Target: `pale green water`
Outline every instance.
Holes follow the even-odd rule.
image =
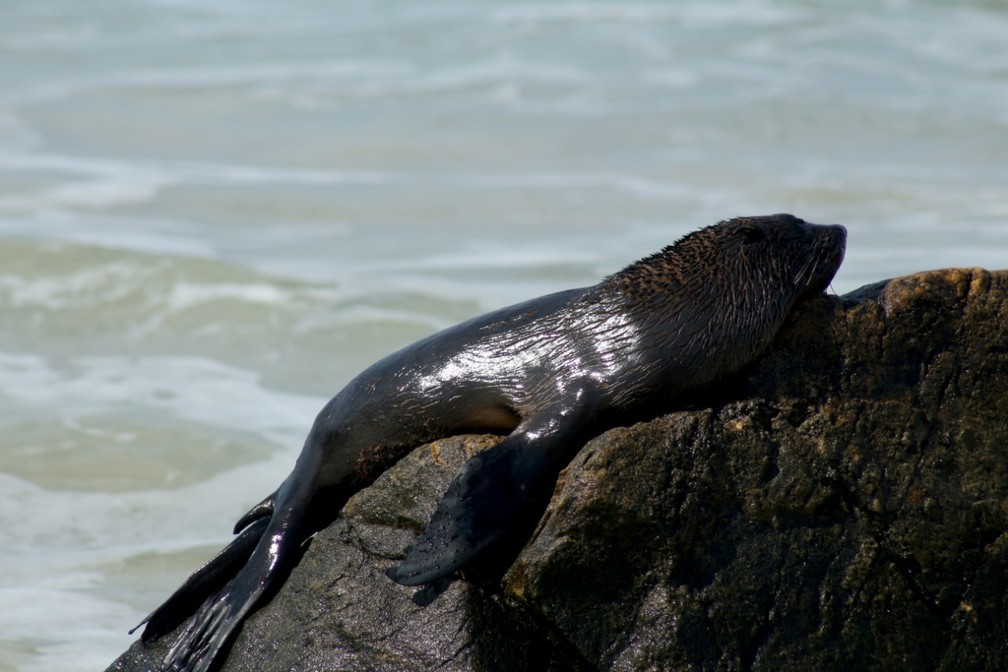
[[[948,265],[1008,266],[1008,11],[997,2],[570,2],[554,3],[426,2],[48,1],[6,0],[0,8],[0,529],[0,670],[49,671],[103,669],[131,640],[125,632],[227,538],[232,520],[286,476],[317,409],[354,374],[395,347],[476,313],[557,289],[587,284],[697,227],[734,215],[784,211],[849,227],[849,255],[833,288],[841,292],[892,275]]]

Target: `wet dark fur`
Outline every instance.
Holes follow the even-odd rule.
[[[658,395],[681,394],[730,374],[760,355],[797,302],[826,288],[842,260],[845,243],[844,228],[810,225],[788,215],[734,219],[698,231],[590,287],[553,294],[487,314],[428,337],[374,364],[352,381],[320,411],[292,473],[275,492],[237,521],[235,539],[145,620],[144,642],[168,633],[196,611],[164,661],[165,669],[207,671],[251,609],[285,578],[304,539],[333,521],[350,495],[364,487],[413,448],[434,438],[474,431],[508,434],[500,444],[468,460],[448,489],[423,535],[409,548],[403,563],[388,570],[389,577],[405,585],[420,585],[455,572],[530,516],[539,515],[559,472],[585,440]]]

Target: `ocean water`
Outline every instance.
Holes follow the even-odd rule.
[[[832,287],[841,293],[885,277],[944,266],[1008,266],[1008,5],[993,1],[911,0],[828,2],[823,0],[484,2],[188,0],[5,0],[0,7],[0,430],[0,669],[39,672],[103,669],[133,640],[126,632],[229,537],[231,523],[286,476],[318,408],[358,371],[399,346],[472,315],[550,291],[587,284],[701,226],[736,215],[789,211],[813,221],[844,223],[849,229],[848,257]]]

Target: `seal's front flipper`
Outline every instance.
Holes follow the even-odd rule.
[[[542,464],[541,453],[528,445],[523,437],[510,437],[500,444],[469,459],[446,491],[424,533],[407,551],[407,559],[398,566],[388,570],[387,575],[398,583],[411,586],[430,582],[456,570],[507,531],[544,489],[552,490],[557,472]]]
[[[428,583],[451,573],[470,561],[489,545],[503,537],[530,516],[540,513],[553,490],[559,473],[580,446],[579,437],[581,425],[560,413],[541,424],[525,423],[501,443],[469,459],[449,487],[422,536],[407,551],[405,561],[385,573],[399,584],[411,586]]]

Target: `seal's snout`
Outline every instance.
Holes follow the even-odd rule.
[[[842,248],[845,248],[847,236],[847,229],[842,225],[838,224],[826,225],[832,232],[835,238],[835,242]]]
[[[811,272],[808,276],[808,294],[822,292],[827,288],[837,272],[845,256],[847,232],[846,228],[840,224],[823,225],[807,224],[813,235],[813,243],[810,252],[810,266]]]
[[[823,226],[826,231],[825,235],[826,241],[822,244],[827,248],[832,250],[837,258],[836,263],[837,267],[843,259],[845,253],[847,236],[847,231],[844,226],[837,224]]]

